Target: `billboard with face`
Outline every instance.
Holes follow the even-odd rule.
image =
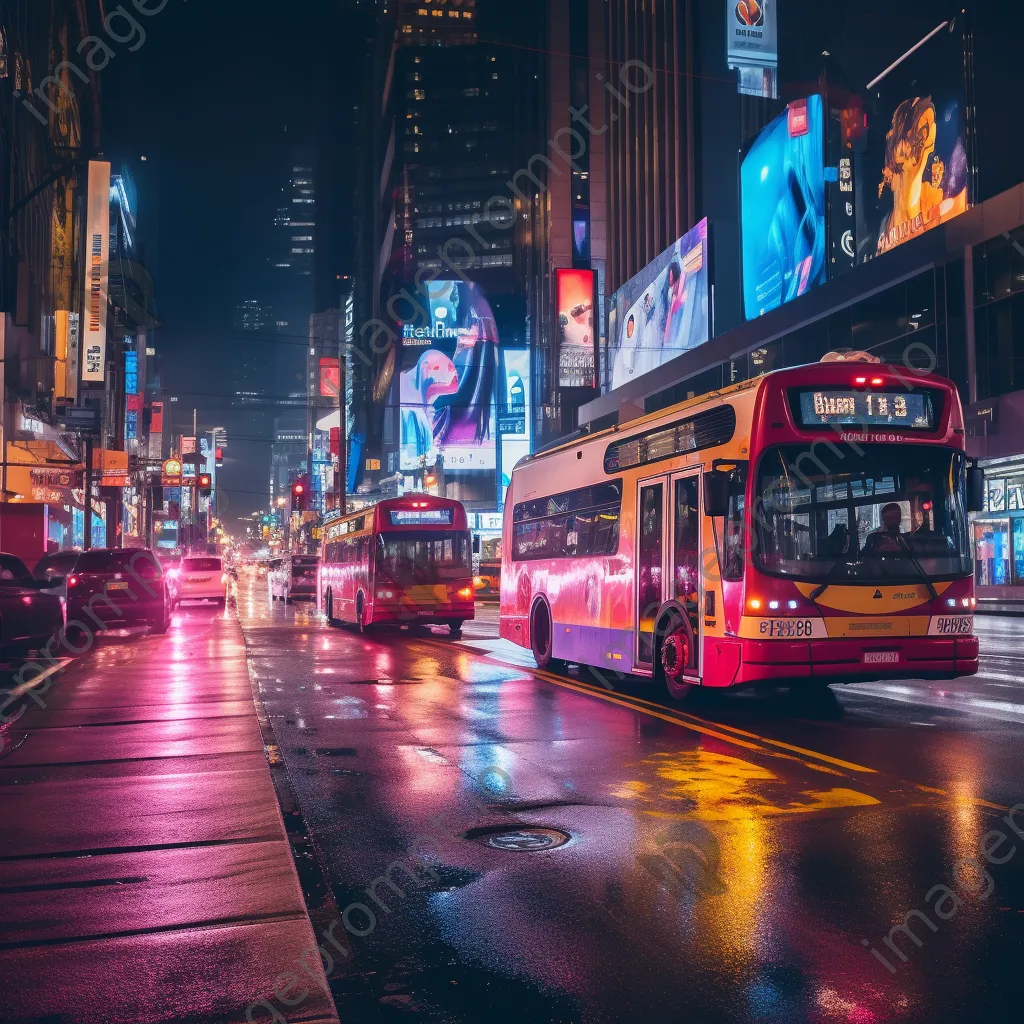
[[[814,95],[792,103],[748,144],[740,166],[741,238],[744,313],[748,321],[801,295],[826,280],[826,248],[823,103],[820,95]]]
[[[461,281],[432,281],[418,294],[423,307],[417,320],[402,325],[402,368],[399,374],[400,434],[400,470],[407,471],[436,465],[438,453],[443,455],[445,473],[496,469],[496,415],[494,397],[498,366],[498,332],[491,308],[481,289]]]
[[[594,274],[593,270],[560,268],[556,270],[556,297],[559,332],[559,387],[594,387],[596,382],[593,297],[594,291]]]
[[[858,260],[863,262],[921,234],[965,211],[969,204],[969,166],[965,95],[963,33],[956,19],[944,27],[893,68],[871,83],[866,151],[857,156],[858,212]]]
[[[608,388],[613,389],[657,368],[670,359],[705,343],[709,337],[709,287],[708,222],[706,217],[612,295],[609,301],[608,342]]]

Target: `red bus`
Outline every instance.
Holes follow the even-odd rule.
[[[676,698],[698,685],[720,687],[758,683],[829,683],[912,677],[951,678],[978,671],[978,642],[973,632],[974,592],[968,514],[981,504],[981,470],[967,462],[961,404],[952,381],[875,363],[834,361],[772,372],[521,460],[513,471],[504,509],[500,636],[532,650],[539,667],[571,662],[659,679]]]
[[[454,638],[460,636],[463,622],[475,616],[471,542],[465,509],[460,502],[423,494],[412,494],[382,501],[375,506],[324,521],[323,544],[318,585],[320,607],[330,625],[353,623],[363,632],[380,625],[446,624]]]

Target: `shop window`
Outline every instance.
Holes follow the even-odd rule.
[[[1013,582],[1024,581],[1024,517],[1016,517],[1011,520],[1012,529]]]
[[[1009,549],[1010,519],[977,521],[974,523],[975,545],[975,583],[980,586],[1007,585],[1011,583]]]

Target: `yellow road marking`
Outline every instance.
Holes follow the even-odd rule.
[[[694,716],[664,708],[656,703],[632,696],[614,697],[603,690],[557,676],[544,670],[512,665],[490,654],[463,651],[508,668],[529,673],[535,677],[570,690],[638,711],[693,731],[763,753],[773,753],[762,745],[783,749],[807,758],[818,760],[852,771],[875,774],[876,770],[801,747],[775,740],[730,726],[719,725],[714,728],[705,725]],[[451,647],[440,642],[427,639],[423,641],[451,651]]]

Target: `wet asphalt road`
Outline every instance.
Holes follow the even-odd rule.
[[[251,670],[280,754],[307,863],[300,868],[317,931],[331,930],[332,987],[341,1020],[774,1021],[922,1022],[1019,1019],[1018,967],[1024,944],[1024,826],[1024,810],[1007,822],[1007,808],[1024,799],[1024,659],[1021,619],[980,618],[983,673],[954,683],[907,682],[836,687],[822,700],[782,694],[709,694],[676,706],[640,682],[610,691],[573,675],[538,674],[528,653],[496,640],[496,608],[484,606],[459,643],[445,633],[359,635],[325,626],[313,607],[268,602],[264,581],[242,579],[238,609]],[[515,837],[496,849],[474,832],[554,829],[570,837],[560,848],[516,849],[550,840]],[[320,887],[313,849],[326,878]]]

